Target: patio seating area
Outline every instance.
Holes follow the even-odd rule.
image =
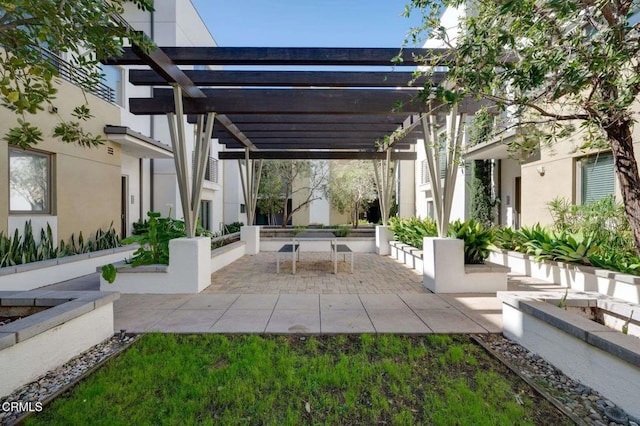
[[[262,252],[254,256],[246,256],[211,275],[211,285],[200,294],[150,295],[123,294],[114,304],[115,330],[124,329],[128,332],[225,333],[325,334],[348,333],[390,333],[413,334],[440,333],[502,333],[501,303],[493,294],[473,294],[435,295],[422,287],[422,275],[389,257],[368,253],[359,253],[357,266],[353,274],[349,273],[349,262],[339,262],[338,266],[343,273],[333,274],[333,263],[324,252],[307,252],[295,275],[288,273],[276,274],[276,252]],[[97,273],[48,287],[52,290],[84,290],[99,289]],[[509,285],[511,290],[562,290],[558,286],[526,277],[512,276]],[[290,259],[281,264],[282,271],[288,272],[292,266]]]

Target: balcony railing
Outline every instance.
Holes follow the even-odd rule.
[[[205,175],[204,179],[214,183],[218,183],[218,160],[212,157],[208,157],[207,163],[205,171]],[[195,170],[195,151],[192,154],[192,170]]]
[[[74,66],[49,50],[42,48],[40,49],[42,56],[59,72],[59,77],[69,82],[82,88],[104,100],[111,103],[116,103],[116,91],[101,81],[93,84],[90,80],[90,74],[84,69]]]

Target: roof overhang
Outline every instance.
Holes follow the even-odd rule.
[[[506,159],[511,157],[509,150],[509,145],[515,138],[518,134],[516,130],[511,130],[491,140],[468,148],[464,158],[467,160],[478,160],[501,159]]]
[[[106,125],[104,131],[108,140],[121,145],[122,152],[128,155],[139,158],[146,158],[169,159],[173,158],[173,153],[171,147],[124,126],[120,126]]]

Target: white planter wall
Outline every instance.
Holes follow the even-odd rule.
[[[82,315],[51,328],[25,340],[17,343],[0,351],[0,365],[2,365],[2,380],[0,380],[0,396],[8,395],[15,389],[34,380],[43,374],[63,364],[72,358],[113,335],[113,305],[111,301]]]
[[[394,234],[390,231],[388,226],[376,226],[375,229],[376,252],[380,255],[389,255],[391,252],[390,242],[394,239]]]
[[[0,268],[0,290],[14,290],[25,291],[64,281],[96,272],[96,268],[106,264],[119,262],[131,257],[135,249],[127,248],[111,249],[31,263],[10,267]]]
[[[186,294],[199,293],[211,284],[211,273],[216,271],[236,261],[245,255],[246,243],[241,241],[233,243],[211,251],[209,238],[183,238],[171,240],[169,244],[170,256],[170,265],[153,265],[134,267],[119,268],[114,283],[110,284],[100,277],[100,290],[105,291],[118,291],[122,293],[139,294]]]
[[[435,293],[493,293],[507,290],[507,274],[510,270],[506,267],[488,262],[483,265],[464,265],[464,243],[461,239],[445,238],[434,238],[428,237],[424,238],[423,255],[424,265],[423,284],[426,288]]]
[[[210,264],[211,260],[210,237],[198,237],[196,238],[182,238],[174,239],[169,242],[170,264],[166,268],[164,265],[145,267],[119,269],[114,283],[110,284],[100,277],[100,291],[118,291],[122,293],[142,293],[165,294],[198,293],[210,285]]]
[[[504,335],[538,354],[569,376],[597,390],[633,416],[640,417],[640,405],[637,400],[640,393],[640,366],[629,362],[616,355],[620,348],[635,354],[630,356],[637,359],[640,352],[640,342],[634,337],[624,335],[587,319],[563,310],[545,302],[535,301],[528,297],[520,300],[510,292],[499,296],[503,301],[503,325]],[[534,311],[540,311],[541,315],[534,315]]]
[[[531,256],[521,253],[509,251],[495,251],[490,254],[490,261],[510,267],[512,271],[553,283],[579,291],[593,291],[633,303],[640,303],[640,277],[596,268],[582,265],[576,265],[551,261],[538,262]]]
[[[260,252],[261,248],[260,243],[260,226],[245,226],[240,227],[241,241],[246,242],[246,255],[254,255]]]

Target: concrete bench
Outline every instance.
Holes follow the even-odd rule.
[[[292,254],[292,273],[295,274],[296,270],[296,253],[299,260],[299,249],[300,243],[294,243],[292,244],[286,244],[281,247],[276,253],[277,265],[277,273],[279,273],[280,265],[280,256],[284,254]]]
[[[332,250],[334,258],[333,257],[334,263],[334,274],[337,274],[337,258],[339,254],[343,254],[343,261],[347,262],[346,261],[346,256],[349,255],[351,256],[351,273],[353,273],[354,255],[353,251],[345,244],[332,244]]]

